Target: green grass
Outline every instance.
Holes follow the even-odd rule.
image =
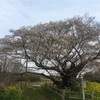
[[[23,95],[22,100],[62,100],[62,98],[58,95],[56,93],[52,92],[45,87],[46,86],[40,86],[42,87],[38,87],[34,88],[32,87],[25,89],[27,90],[23,90]],[[82,98],[82,94],[78,93],[73,93],[75,92],[71,93],[73,92],[67,92],[66,95],[66,100],[78,100],[77,98]],[[0,99],[0,100],[4,100],[2,98],[2,93]],[[72,99],[74,97],[77,99]],[[86,97],[89,98],[91,97]],[[95,99],[98,100],[100,99]],[[86,100],[88,100],[87,98]],[[69,98],[70,96],[70,99]]]
[[[33,89],[31,88],[27,89],[27,93],[25,93],[24,97],[23,95],[23,100],[61,100],[61,97],[54,93],[48,90],[44,87],[40,87],[42,88]],[[27,96],[26,97],[26,95],[27,95]]]
[[[46,89],[45,84],[45,82],[43,81],[39,81],[41,82],[31,82],[27,84],[28,88],[27,87],[27,92],[24,91],[24,95],[22,100],[62,100],[62,98],[58,95],[56,93],[49,91],[51,90]],[[69,99],[67,98],[73,97],[78,98],[82,98],[82,94],[80,93],[72,93],[68,92],[70,93],[66,93],[66,100],[72,100],[74,99]],[[88,98],[92,98],[87,96],[86,96]],[[40,87],[36,86],[39,85],[40,85]],[[52,83],[50,82],[49,82],[50,84]]]
[[[24,85],[25,85],[23,81],[23,87],[22,85],[23,89],[23,95],[22,100],[62,100],[62,98],[57,94],[53,92],[52,92],[46,88],[46,84],[44,83],[48,83],[51,87],[52,82],[50,81],[41,81],[37,82],[28,82],[27,85],[27,90],[26,90]],[[70,90],[67,94],[66,92],[66,100],[75,100],[75,99],[70,99],[74,97],[76,98],[76,99],[77,100],[77,97],[78,98],[82,98],[82,94],[80,93],[72,93]],[[20,87],[18,88],[22,87],[19,85],[21,85],[19,81],[16,85],[16,87]],[[92,98],[91,97],[87,95],[86,97],[88,98]],[[1,99],[2,98],[2,94],[0,99],[0,100],[2,100],[4,99]],[[58,91],[57,91],[57,92],[61,93]],[[88,100],[87,98],[86,100]]]

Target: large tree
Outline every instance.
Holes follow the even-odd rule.
[[[23,59],[30,59],[30,61],[34,63],[32,67],[36,70],[37,69],[36,73],[43,75],[50,79],[57,85],[62,87],[63,88],[66,86],[72,86],[74,85],[76,81],[76,77],[81,70],[93,63],[98,59],[99,59],[100,53],[100,43],[99,45],[100,39],[100,27],[99,23],[95,22],[94,18],[86,16],[82,17],[77,16],[70,19],[68,19],[64,21],[51,22],[43,24],[39,24],[35,26],[31,27],[23,27],[17,30],[11,30],[12,34],[11,36],[6,37],[3,39],[1,39],[1,51],[6,52],[10,55],[20,57]],[[38,70],[42,70],[41,69],[48,73],[39,73],[44,71],[38,71]]]

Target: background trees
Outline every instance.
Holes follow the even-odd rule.
[[[98,23],[93,20],[94,18],[86,16],[82,17],[77,16],[70,19],[64,20],[66,21],[51,22],[43,24],[39,24],[35,26],[31,27],[23,27],[17,30],[11,30],[12,34],[11,36],[8,36],[1,40],[1,51],[5,52],[9,55],[15,57],[15,56],[21,59],[26,59],[29,61],[33,62],[33,66],[34,72],[45,76],[50,79],[57,85],[63,88],[66,86],[70,86],[72,87],[76,82],[76,77],[80,71],[81,71],[88,66],[93,63],[98,59],[99,59],[100,53],[100,43],[99,45],[100,39],[100,28]],[[53,77],[56,76],[58,77]]]
[[[20,74],[22,71],[23,70],[22,65],[21,63],[14,59],[7,57],[7,55],[4,55],[0,56],[0,69],[1,67],[0,76],[0,87],[8,86],[16,83],[16,79],[17,80],[19,76],[18,75],[16,77],[16,74],[19,74],[20,76]]]

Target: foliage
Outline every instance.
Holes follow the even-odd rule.
[[[26,94],[23,90],[23,94],[22,91],[20,89],[14,86],[11,86],[4,89],[3,99],[0,98],[0,100],[61,100],[61,97],[54,93],[50,91],[44,86],[43,86],[39,88],[33,89],[34,88],[29,88],[28,87],[27,92]],[[87,81],[86,84],[87,82],[87,87],[85,89],[85,93],[91,93],[91,94],[86,94],[86,96],[85,94],[86,98],[90,99],[91,98],[92,91],[93,93],[94,91],[94,100],[99,100],[100,98],[100,84],[95,82],[91,82]],[[73,97],[78,98],[82,98],[81,89],[81,84],[78,84],[77,87],[75,87],[76,90],[71,91],[70,88],[66,88],[66,97],[68,100],[72,100],[68,98],[75,98]]]
[[[45,88],[47,87],[42,87],[40,88],[35,89],[29,88],[27,91],[27,97],[23,96],[23,100],[57,100],[61,100],[61,97],[56,94],[52,92],[47,89]],[[24,97],[25,97],[25,98],[24,99]],[[26,99],[26,98],[27,98],[28,99]]]
[[[81,84],[79,82],[78,84],[74,86],[73,90],[70,90],[76,92],[81,92],[82,88],[81,90]]]
[[[23,94],[21,89],[14,86],[9,86],[11,87],[5,87],[4,89],[4,93],[3,100],[21,100],[22,98],[22,96]]]
[[[85,92],[87,98],[89,95],[86,93],[90,93],[90,97],[92,95],[94,94],[94,100],[99,100],[100,98],[100,83],[94,82],[86,81],[86,85]],[[77,84],[79,85],[75,86],[74,91],[81,92],[82,92],[82,88],[81,84]]]
[[[18,76],[20,75],[15,75],[16,72],[17,74],[21,72],[24,68],[22,68],[22,66],[21,62],[11,57],[10,57],[6,54],[0,54],[0,87],[3,87],[13,85],[15,84],[17,77]]]
[[[94,100],[99,100],[100,98],[100,83],[92,82],[87,81],[87,88],[85,88],[85,92],[95,93],[94,94]]]
[[[76,77],[79,73],[81,71],[88,66],[98,66],[100,62],[95,61],[99,59],[100,53],[100,25],[96,22],[94,21],[94,17],[90,17],[87,15],[81,17],[79,16],[74,17],[63,21],[49,22],[50,23],[39,24],[32,27],[23,27],[17,30],[11,30],[12,34],[12,35],[7,36],[0,41],[0,50],[1,54],[5,53],[15,57],[17,57],[22,60],[27,58],[29,62],[33,62],[32,66],[33,70],[27,70],[33,72],[37,74],[43,75],[48,78],[52,80],[55,84],[62,88],[69,87],[69,86],[73,87],[77,82]],[[54,77],[57,75],[59,77]]]
[[[85,92],[92,92],[99,93],[100,91],[100,83],[92,82],[87,81],[86,84],[87,85],[85,89]]]

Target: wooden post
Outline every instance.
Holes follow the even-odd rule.
[[[94,100],[94,92],[92,92],[91,95],[91,100]]]
[[[62,100],[65,100],[65,89],[63,89],[63,93]]]
[[[25,68],[26,66],[25,78],[25,85],[24,89],[25,93],[25,98],[27,98],[27,74],[28,62],[28,58],[26,56],[26,64]]]

